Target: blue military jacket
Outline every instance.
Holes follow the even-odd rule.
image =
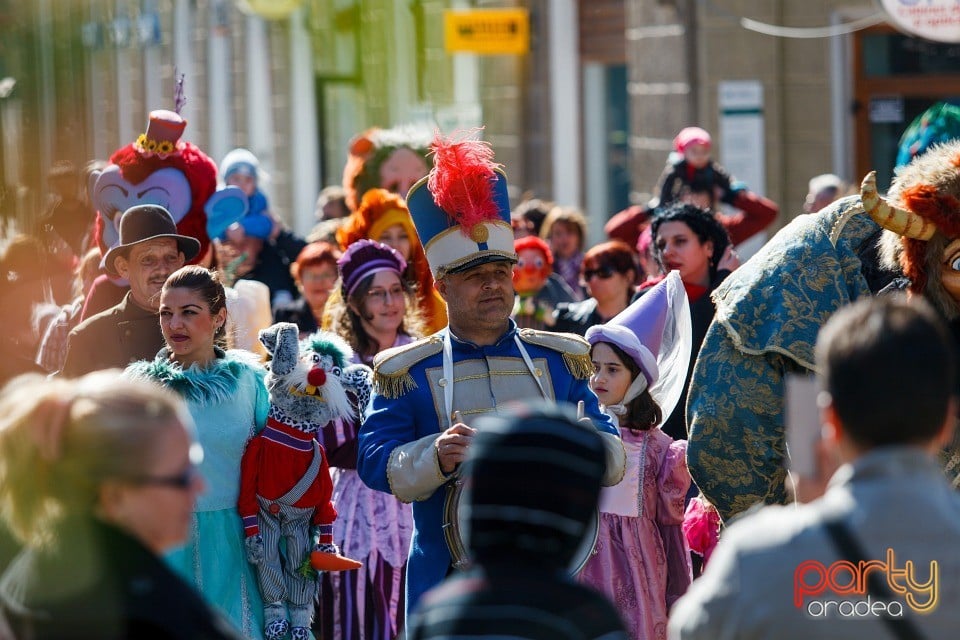
[[[444,336],[447,328],[428,338],[381,353],[375,361],[375,390],[359,434],[358,473],[369,487],[393,494],[405,502],[413,502],[415,526],[407,570],[407,611],[412,611],[423,592],[444,580],[452,562],[442,529],[446,491],[441,488],[448,478],[442,475],[433,445],[437,436],[451,424],[444,409],[444,386],[449,383],[443,377],[442,354]],[[452,409],[460,412],[464,422],[471,425],[480,415],[493,412],[512,402],[542,398],[533,375],[539,377],[550,400],[574,404],[584,400],[586,414],[600,431],[615,436],[619,434],[607,415],[601,412],[595,395],[587,384],[591,369],[588,343],[578,336],[517,329],[511,319],[509,329],[494,346],[478,346],[451,336],[455,383]],[[518,335],[535,368],[532,376],[515,341]]]

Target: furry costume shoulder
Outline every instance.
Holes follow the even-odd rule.
[[[238,390],[240,379],[246,371],[251,371],[262,381],[267,373],[256,354],[241,350],[230,350],[226,351],[216,348],[217,357],[209,366],[202,368],[195,364],[185,369],[180,364],[169,359],[170,351],[165,346],[153,361],[142,361],[134,363],[127,367],[125,374],[131,378],[147,380],[160,384],[172,390],[189,401],[206,405],[210,405],[229,401]]]

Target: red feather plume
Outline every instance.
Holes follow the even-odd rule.
[[[456,221],[466,236],[477,223],[493,219],[499,219],[497,204],[493,196],[495,180],[495,169],[500,166],[494,162],[494,152],[488,142],[456,136],[445,138],[438,133],[431,145],[431,150],[434,155],[434,166],[429,175],[427,186],[437,205]]]

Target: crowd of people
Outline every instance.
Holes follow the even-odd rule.
[[[142,136],[81,176],[72,165],[58,163],[49,174],[53,200],[34,229],[8,242],[0,263],[0,384],[0,639],[82,637],[370,639],[506,636],[531,638],[876,637],[884,624],[897,637],[939,637],[957,623],[955,575],[960,563],[949,542],[960,530],[960,499],[943,472],[960,477],[960,451],[952,439],[957,399],[956,327],[959,319],[960,141],[913,151],[883,199],[869,175],[856,195],[830,173],[813,178],[800,214],[743,265],[736,246],[775,222],[779,207],[731,178],[711,157],[711,136],[698,126],[681,130],[651,202],[611,216],[605,237],[590,245],[585,214],[573,207],[534,198],[511,207],[505,174],[490,145],[469,136],[432,138],[408,127],[366,130],[351,142],[341,186],[324,188],[316,204],[317,225],[304,238],[285,226],[270,203],[266,174],[253,152],[235,148],[218,164],[181,138],[186,124],[176,112],[154,111]],[[329,465],[335,521],[311,528],[313,543],[359,561],[360,569],[315,571],[286,555],[272,577],[254,562],[251,516],[241,517],[241,459],[258,434],[296,449],[297,438],[272,429],[270,326],[287,327],[305,343],[325,336],[349,357],[307,377],[295,394],[323,397],[324,376],[353,366],[368,373],[373,396],[345,395],[353,407],[310,434]],[[785,427],[784,384],[789,375],[817,376],[824,433],[814,446],[815,469],[792,474]],[[896,576],[895,558],[921,568],[904,583],[853,578],[863,590],[850,589],[824,566],[874,561]],[[276,597],[283,574],[316,577],[318,595],[307,613]],[[845,616],[855,594],[891,607],[911,588],[906,614]],[[146,182],[164,198],[117,202],[117,186]],[[810,612],[833,585],[834,617]],[[927,545],[916,523],[937,523]]]

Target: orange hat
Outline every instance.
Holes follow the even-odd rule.
[[[379,240],[380,235],[391,226],[398,224],[404,227],[414,247],[420,247],[419,238],[406,204],[402,198],[384,189],[376,188],[367,191],[357,209],[336,232],[337,239],[344,251],[354,242],[361,239]]]
[[[405,228],[411,243],[411,250],[408,262],[407,276],[416,283],[418,300],[426,318],[431,332],[443,327],[447,321],[445,304],[434,288],[434,281],[428,262],[405,201],[395,194],[384,189],[377,188],[366,191],[358,209],[347,218],[345,223],[337,230],[337,240],[345,251],[354,242],[364,239],[379,241],[380,234],[386,229],[395,224],[400,224]]]

